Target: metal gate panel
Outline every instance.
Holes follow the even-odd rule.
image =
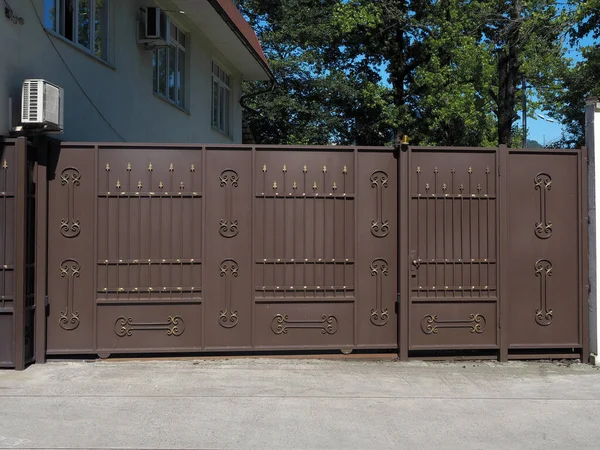
[[[98,151],[97,175],[98,179],[97,200],[98,204],[96,249],[97,257],[97,352],[102,354],[137,351],[194,351],[202,348],[203,288],[202,268],[204,263],[202,251],[203,215],[203,152],[201,148],[162,148],[158,147],[108,148],[100,147]]]
[[[507,174],[509,180],[508,189],[508,269],[508,338],[509,348],[578,347],[582,346],[580,283],[581,264],[580,255],[581,232],[580,195],[580,151],[543,153],[537,152],[509,151]]]
[[[359,347],[393,348],[398,346],[397,312],[396,308],[398,288],[397,240],[398,236],[397,163],[393,152],[381,149],[377,151],[359,151],[357,169],[357,214],[356,218],[357,230],[357,259],[359,263],[356,268],[357,278],[357,338]]]
[[[255,320],[254,339],[257,348],[328,348],[355,347],[354,303],[356,298],[356,263],[354,215],[356,204],[355,155],[352,149],[338,150],[327,148],[320,151],[284,151],[273,149],[260,149],[255,152],[254,175],[254,280]]]
[[[47,353],[92,353],[95,348],[94,332],[95,328],[94,304],[95,270],[95,228],[96,154],[93,146],[61,148],[59,154],[53,154],[50,159],[57,163],[47,171],[49,179],[48,238],[48,297],[54,301],[49,305],[47,327]]]
[[[498,309],[497,208],[497,149],[457,149],[411,148],[409,168],[410,184],[409,240],[410,244],[409,350],[420,350],[471,348],[498,348]]]
[[[252,153],[248,149],[242,148],[236,150],[206,150],[206,169],[205,174],[206,198],[211,200],[206,203],[206,213],[203,228],[205,235],[205,259],[204,274],[206,282],[204,310],[205,349],[252,348],[252,264],[251,254],[252,220]]]

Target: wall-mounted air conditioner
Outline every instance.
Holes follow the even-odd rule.
[[[138,43],[146,45],[153,48],[168,45],[169,29],[167,17],[165,13],[161,8],[155,7],[148,7],[141,10],[141,18],[140,25],[138,29]]]
[[[46,81],[41,79],[27,79],[23,82],[22,91],[21,121],[24,128],[33,128],[42,131],[62,132],[64,129],[64,92],[62,88]]]

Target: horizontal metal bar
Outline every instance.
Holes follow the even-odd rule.
[[[14,311],[15,310],[11,307],[0,307],[0,314],[12,314]]]
[[[309,291],[317,291],[321,292],[330,291],[353,291],[355,287],[351,286],[292,286],[288,287],[280,286],[257,286],[254,290],[258,292],[267,291],[271,291],[290,292],[295,291],[300,292]]]
[[[179,295],[171,299],[163,297],[159,299],[147,297],[123,299],[121,298],[96,298],[96,305],[135,305],[139,306],[146,305],[154,305],[167,304],[171,305],[176,304],[195,304],[200,305],[203,301],[203,297],[191,298],[190,297],[182,298]]]
[[[337,264],[342,265],[349,264],[354,264],[354,260],[348,259],[327,259],[323,258],[313,259],[291,258],[293,259],[266,259],[256,260],[255,263],[264,265],[269,264],[299,264],[303,265],[310,264]]]
[[[145,198],[149,197],[164,198],[201,198],[203,194],[196,192],[130,192],[101,192],[97,194],[97,198]]]
[[[420,265],[431,264],[469,264],[473,263],[480,264],[495,264],[497,260],[479,259],[420,259],[420,258],[415,261],[418,261]]]
[[[11,192],[0,192],[0,198],[13,198],[15,197],[15,193]]]
[[[290,304],[321,303],[354,303],[357,299],[354,297],[341,297],[336,297],[299,297],[295,298],[291,297],[256,297],[253,303],[285,303]]]
[[[338,199],[354,199],[356,194],[344,194],[322,193],[315,193],[289,194],[281,193],[283,194],[273,193],[258,193],[254,196],[260,199],[267,198],[265,199],[280,198],[315,198]]]
[[[120,259],[118,260],[98,260],[97,263],[99,266],[114,265],[138,265],[142,266],[155,265],[178,265],[198,265],[202,264],[202,260],[192,259]]]
[[[0,267],[0,271],[9,270],[14,270],[14,265],[1,265]]]
[[[411,198],[416,200],[423,199],[435,199],[439,200],[448,199],[473,200],[473,199],[480,200],[496,200],[496,195],[480,194],[414,194]]]
[[[140,287],[126,288],[104,288],[97,291],[97,293],[134,294],[142,292],[170,293],[195,292],[201,292],[202,289],[197,287]]]
[[[410,291],[493,291],[497,289],[496,286],[420,286],[416,287],[412,287]]]

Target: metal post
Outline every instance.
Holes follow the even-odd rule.
[[[523,143],[522,147],[527,149],[527,116],[526,93],[526,79],[524,76],[522,79],[522,117],[523,139]]]
[[[590,284],[589,307],[590,360],[593,364],[600,365],[600,358],[599,354],[600,346],[600,311],[598,307],[598,287],[600,283],[600,273],[597,269],[597,256],[600,252],[597,231],[598,224],[600,220],[600,210],[598,206],[598,198],[595,194],[600,191],[600,175],[597,175],[596,166],[596,157],[600,149],[600,98],[589,98],[586,104],[586,126],[585,131],[586,145],[588,149],[589,164],[588,169],[588,190],[589,228],[589,280]]]

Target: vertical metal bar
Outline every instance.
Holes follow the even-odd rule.
[[[327,204],[327,198],[326,194],[327,188],[326,179],[327,171],[324,165],[323,172],[323,195],[321,199],[321,202],[323,206],[323,233],[322,237],[323,241],[322,268],[322,282],[320,285],[323,290],[323,297],[327,297],[326,279],[327,269],[326,246],[326,226]]]
[[[116,253],[115,257],[117,286],[121,289],[120,276],[120,264],[121,260],[120,245],[120,228],[121,230],[120,221],[120,197],[119,192],[115,192],[115,203],[117,211],[116,212]],[[108,189],[111,189],[110,180],[110,172],[107,172],[107,176],[109,180]],[[119,292],[117,292],[117,301],[119,298]]]
[[[48,210],[48,185],[47,176],[48,154],[51,147],[48,141],[43,141],[45,145],[38,146],[37,151],[36,190],[36,206],[35,215],[36,219],[35,260],[36,273],[35,294],[35,360],[37,364],[46,363],[46,308],[45,301],[47,293],[47,256],[48,252],[47,245],[48,220],[47,216]],[[6,219],[3,226],[6,228]],[[7,178],[5,172],[3,177]],[[6,186],[3,191],[6,192]],[[5,258],[3,262],[5,265]]]
[[[438,203],[437,192],[438,194],[437,185],[437,180],[438,170],[435,166],[434,173],[434,195],[433,199],[434,211],[434,242],[433,263],[434,271],[433,284],[434,296],[437,297],[438,293],[436,289],[436,286],[438,282],[437,277],[437,245],[438,241],[437,236],[437,229],[438,225],[437,214]]]
[[[334,300],[337,296],[336,291],[336,267],[337,263],[336,256],[336,194],[337,196],[336,190],[332,186],[332,191],[333,195],[332,202],[333,215],[332,226],[332,231],[331,235],[333,244],[332,257],[333,282],[333,296]]]
[[[275,183],[273,186],[273,231],[272,235],[273,241],[273,252],[272,257],[273,263],[271,264],[273,275],[273,298],[277,297],[277,278],[276,280],[277,272],[277,218],[276,213],[277,193],[276,191],[277,187]]]
[[[582,350],[581,361],[588,364],[590,356],[589,313],[587,298],[589,290],[588,269],[589,271],[588,250],[588,194],[587,190],[588,174],[588,152],[587,147],[582,147],[579,153],[579,172],[578,176],[579,188],[579,208],[580,222],[581,226],[579,243],[580,277],[580,296],[579,303],[580,311]]]
[[[346,288],[347,284],[346,280],[347,260],[347,252],[346,254],[347,240],[346,232],[347,230],[346,223],[348,219],[347,216],[347,182],[346,184],[347,176],[347,167],[344,165],[343,176],[343,225],[342,223],[343,231],[342,253],[343,263],[343,274],[342,279],[343,293],[343,297],[346,297]],[[356,189],[355,187],[354,197],[354,201],[356,204]]]
[[[508,331],[508,312],[510,307],[508,293],[508,266],[510,262],[508,248],[509,243],[508,226],[508,213],[510,205],[508,195],[508,161],[510,157],[509,150],[505,145],[500,145],[497,151],[496,163],[498,166],[496,172],[496,227],[498,231],[496,234],[496,246],[497,250],[496,265],[496,278],[498,282],[498,302],[497,309],[500,319],[500,328],[497,332],[500,339],[500,348],[499,357],[500,361],[507,361],[509,340]]]
[[[317,239],[316,232],[317,234],[317,195],[318,197],[317,189],[315,189],[316,181],[313,185],[313,280],[314,298],[317,299],[317,260],[318,260],[316,251],[317,251],[316,241]]]
[[[452,251],[451,255],[452,263],[451,262],[452,271],[451,282],[453,287],[452,292],[452,298],[456,298],[456,259],[455,242],[456,240],[454,222],[455,200],[454,178],[455,170],[453,167],[451,170],[451,222],[452,244]]]
[[[262,199],[262,223],[263,237],[262,241],[263,245],[262,251],[263,265],[262,263],[263,284],[263,298],[266,297],[266,292],[265,288],[266,284],[267,259],[266,250],[266,219],[267,221],[266,212],[266,208],[267,204],[266,197],[267,188],[266,181],[266,174],[267,168],[264,164],[263,169]]]
[[[106,298],[108,301],[110,288],[109,287],[109,271],[111,267],[109,263],[110,257],[110,235],[111,237],[110,228],[110,193],[109,195],[110,188],[108,176],[108,171],[106,171],[107,175],[106,186],[106,226],[105,230],[106,234],[106,244],[105,267],[105,280],[106,278],[105,286]],[[118,299],[118,284],[116,288]],[[141,217],[140,219],[140,225],[141,223]]]
[[[399,359],[404,361],[408,360],[409,340],[409,325],[410,293],[409,276],[410,232],[409,213],[411,192],[410,191],[410,163],[412,150],[408,147],[402,147],[398,146],[396,149],[397,155],[397,191],[398,213],[398,232],[397,241],[398,249],[397,253],[398,257],[398,296],[400,304],[398,318],[398,343]]]
[[[14,289],[13,306],[14,340],[15,370],[21,370],[25,368],[25,296],[25,290],[26,242],[26,212],[27,190],[27,153],[29,142],[22,137],[17,139],[15,150],[15,179],[14,191],[15,207],[14,228],[15,232],[14,239],[15,250],[14,255]]]
[[[420,214],[421,196],[420,175],[421,171],[419,166],[416,172],[416,188],[415,195],[416,199],[414,200],[416,204],[416,233],[415,258],[418,262],[413,267],[416,278],[416,284],[418,287],[420,280],[419,270],[421,257],[420,236],[420,221],[421,223]],[[410,194],[410,199],[409,203],[413,203],[412,195],[412,191]],[[412,292],[412,285],[407,288]],[[420,291],[417,290],[417,296],[421,295]],[[399,218],[400,210],[398,209],[397,214]],[[397,176],[400,177],[400,173],[398,170]],[[425,265],[425,269],[427,272],[427,265]],[[427,238],[427,233],[425,233],[425,237]],[[397,200],[398,205],[401,203]]]
[[[286,264],[287,253],[286,252],[286,243],[288,235],[287,232],[286,209],[287,211],[286,205],[287,201],[286,194],[286,170],[284,164],[284,169],[282,170],[283,176],[283,195],[282,199],[283,207],[283,256],[282,260],[283,262],[283,273],[282,288],[283,286],[282,294],[283,298],[286,298],[287,289],[286,270],[287,269]]]
[[[252,196],[251,200],[250,227],[250,233],[249,233],[251,245],[250,244],[251,252],[250,256],[251,270],[251,284],[252,288],[251,293],[251,323],[250,327],[251,331],[251,347],[254,347],[255,343],[255,314],[256,292],[255,284],[256,276],[256,241],[255,236],[256,224],[255,225],[256,216],[256,151],[254,147],[250,148],[251,154],[250,190]]]
[[[489,178],[490,170],[487,170],[486,177],[486,283],[487,287],[486,296],[488,299],[490,296],[490,263],[491,259],[490,254],[490,201]]]
[[[163,237],[162,233],[163,205],[164,192],[162,190],[159,179],[158,194],[158,206],[159,214],[158,214],[160,222],[159,227],[159,237],[158,241],[159,245],[159,258],[163,258],[165,253],[163,250]],[[159,278],[160,282],[158,288],[159,286],[159,300],[162,300],[163,296],[164,287],[165,283],[163,281],[164,274],[162,270],[162,264],[160,263],[161,259],[159,259]],[[152,186],[150,186],[150,191],[152,191]],[[168,230],[172,234],[173,230]],[[171,248],[169,248],[169,252],[171,252]]]
[[[365,270],[367,266],[363,269],[362,262],[360,258],[359,245],[359,228],[360,224],[359,217],[359,212],[362,202],[360,195],[367,196],[366,192],[362,186],[359,176],[360,172],[359,162],[360,156],[359,150],[355,146],[353,154],[353,186],[354,190],[353,205],[353,215],[352,219],[354,224],[352,237],[354,244],[354,250],[351,256],[353,260],[352,271],[353,275],[352,280],[354,284],[354,290],[353,294],[354,298],[353,306],[354,310],[354,345],[358,344],[359,317],[358,298],[357,294],[360,292],[359,270]]]
[[[303,275],[303,281],[304,297],[308,296],[307,295],[307,255],[308,251],[307,246],[307,230],[308,226],[307,215],[307,205],[306,182],[306,164],[303,169],[303,209],[304,207],[303,216]]]
[[[97,334],[97,303],[99,287],[97,264],[99,251],[98,234],[99,222],[98,224],[99,190],[99,148],[96,144],[93,149],[94,154],[93,179],[93,221],[92,225],[93,241],[93,259],[94,265],[92,277],[93,282],[94,304],[92,315],[93,340],[94,350],[98,348],[97,341],[98,332]]]

